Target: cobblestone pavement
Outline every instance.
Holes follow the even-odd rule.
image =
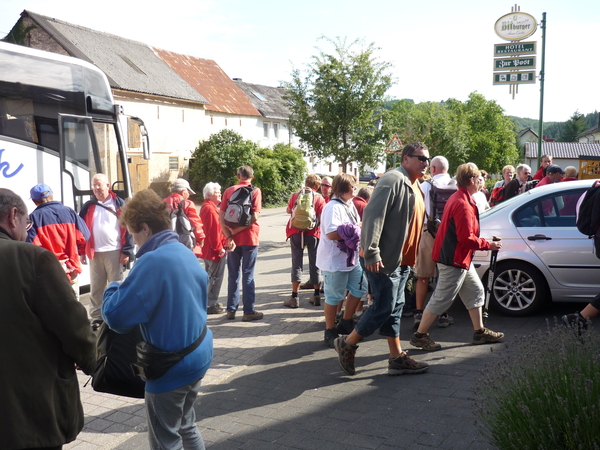
[[[261,244],[256,271],[257,310],[265,313],[265,320],[247,323],[241,322],[241,315],[234,321],[225,320],[224,315],[209,316],[209,324],[214,334],[215,356],[211,368],[204,379],[196,408],[198,423],[208,449],[248,449],[267,450],[300,449],[479,449],[492,448],[477,428],[471,404],[474,383],[483,364],[498,356],[505,344],[471,346],[472,331],[467,313],[461,303],[454,304],[450,311],[456,323],[445,330],[432,327],[431,337],[443,345],[442,351],[428,353],[417,350],[408,344],[412,331],[412,318],[403,318],[401,336],[403,345],[410,355],[431,365],[430,370],[423,375],[387,377],[387,343],[376,334],[364,340],[357,351],[355,376],[346,376],[338,366],[335,351],[324,346],[322,307],[315,307],[307,303],[313,291],[300,291],[300,308],[291,309],[281,306],[290,291],[290,255],[283,231],[287,218],[283,207],[264,211],[261,217]],[[68,450],[148,449],[143,401],[94,392],[90,385],[84,386],[88,377],[80,373],[81,394],[87,423],[76,441],[64,447]],[[576,310],[580,305],[551,305],[543,314],[527,318],[490,317],[489,328],[506,333],[506,343],[515,337],[546,327],[546,319]],[[224,285],[220,300],[225,303],[226,289]]]

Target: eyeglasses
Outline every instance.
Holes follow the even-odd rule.
[[[330,188],[331,188],[331,185],[323,184],[321,184],[321,187]]]
[[[28,217],[26,220],[26,226],[25,230],[28,231],[32,228],[33,224],[32,220]]]
[[[423,155],[406,155],[409,157],[414,157],[418,159],[419,159],[419,161],[428,163],[429,165],[430,159],[431,158],[426,157]]]

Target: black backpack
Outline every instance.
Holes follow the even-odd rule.
[[[225,220],[228,225],[237,226],[248,226],[251,224],[252,214],[252,200],[255,187],[251,185],[247,185],[239,188],[233,193],[229,199],[225,212]]]
[[[577,216],[576,223],[578,230],[589,238],[594,240],[594,247],[597,258],[600,258],[600,181],[596,181],[591,188],[587,190],[581,203]]]
[[[171,213],[171,218],[173,226],[173,230],[177,233],[180,242],[188,248],[193,250],[196,244],[196,239],[194,233],[194,228],[191,223],[184,210],[185,200],[182,200],[179,204],[177,209],[174,209]]]
[[[429,209],[430,213],[427,217],[427,230],[434,238],[441,222],[442,215],[446,204],[451,195],[457,192],[458,186],[454,183],[447,185],[440,186],[436,184],[431,180],[426,180],[431,186],[429,193]]]

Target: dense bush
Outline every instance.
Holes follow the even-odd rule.
[[[474,403],[479,424],[492,443],[501,450],[510,449],[518,450],[537,449],[600,449],[600,353],[600,335],[592,331],[583,330],[580,335],[573,329],[555,325],[554,329],[519,338],[515,344],[507,346],[506,351],[493,363],[486,366],[476,384]]]
[[[208,140],[199,143],[192,157],[189,170],[191,187],[200,195],[205,184],[209,182],[216,182],[220,184],[223,190],[237,182],[236,174],[239,166],[250,165],[254,170],[254,177],[253,184],[261,189],[263,194],[263,206],[273,206],[285,204],[293,192],[297,191],[302,185],[306,171],[306,166],[300,150],[284,144],[276,144],[273,149],[261,148],[251,141],[245,140],[238,134],[230,130],[222,130],[221,132],[211,135]]]

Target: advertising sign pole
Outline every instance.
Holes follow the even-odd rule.
[[[541,160],[543,141],[543,112],[544,90],[545,66],[545,50],[546,28],[546,12],[544,12],[542,18],[541,24],[542,34],[541,66],[540,71],[540,102],[539,125],[538,148],[538,153],[537,157],[538,167],[539,168],[541,164]]]

